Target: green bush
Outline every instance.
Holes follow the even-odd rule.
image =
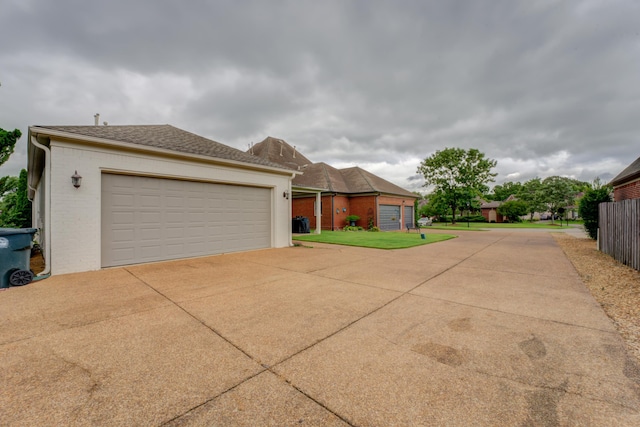
[[[345,226],[343,229],[343,231],[364,231],[363,227],[359,226]]]
[[[484,216],[480,215],[467,215],[469,216],[464,216],[456,218],[458,222],[486,222],[486,220]]]
[[[511,222],[521,222],[520,217],[528,213],[528,206],[525,202],[518,200],[512,200],[502,204],[497,208],[497,212],[507,218]]]
[[[589,237],[595,240],[597,238],[597,234],[599,219],[599,204],[605,202],[611,202],[610,187],[604,186],[599,188],[587,190],[579,203],[579,216],[583,218],[584,222],[584,227]]]

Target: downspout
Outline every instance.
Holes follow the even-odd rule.
[[[380,194],[379,193],[375,195],[375,207],[376,211],[375,212],[376,222],[375,226],[379,228],[380,228],[379,203],[379,196]]]
[[[45,234],[45,239],[46,243],[44,248],[45,250],[45,269],[36,276],[35,280],[43,279],[50,276],[51,266],[51,251],[50,208],[51,192],[50,194],[51,178],[51,166],[50,168],[51,161],[50,157],[51,153],[49,148],[37,142],[37,139],[32,134],[31,139],[31,143],[36,147],[44,151],[45,155],[45,176],[44,197],[45,201],[44,212],[44,224],[43,226]]]

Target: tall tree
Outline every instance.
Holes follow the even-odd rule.
[[[429,217],[439,217],[447,215],[450,209],[439,193],[433,193],[427,196],[427,204],[423,205],[419,210],[419,214]]]
[[[15,145],[17,141],[22,135],[20,130],[16,129],[13,131],[6,131],[0,127],[0,166],[7,161],[14,150]]]
[[[456,210],[477,196],[487,192],[487,184],[494,181],[495,173],[490,172],[498,163],[494,160],[485,158],[485,154],[476,149],[446,148],[424,159],[418,167],[418,173],[422,173],[425,179],[425,187],[434,186],[434,192],[442,197],[445,202],[452,210],[452,223],[455,223]]]
[[[533,220],[533,216],[535,212],[541,212],[546,210],[544,187],[540,178],[536,177],[527,181],[523,184],[519,193],[518,194],[518,199],[524,201],[527,205],[530,216],[530,220]]]
[[[519,182],[509,182],[494,186],[493,190],[492,199],[496,201],[505,201],[509,196],[514,195],[518,195],[522,189],[522,184]]]
[[[573,180],[565,177],[555,176],[551,176],[542,181],[544,193],[544,200],[548,210],[552,216],[552,224],[555,215],[559,212],[560,208],[565,208],[573,203],[573,200],[576,193],[574,186]]]

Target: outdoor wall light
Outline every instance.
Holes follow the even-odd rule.
[[[342,211],[345,212],[346,212],[346,208],[343,208]]]
[[[81,185],[82,176],[79,175],[76,170],[74,174],[71,177],[72,184],[75,188],[79,188]]]
[[[286,189],[283,193],[283,197],[288,200],[289,198],[289,191],[287,190]]]

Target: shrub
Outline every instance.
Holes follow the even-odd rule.
[[[605,202],[611,202],[610,187],[604,185],[603,187],[587,190],[584,196],[579,203],[579,216],[583,218],[585,230],[591,239],[597,239],[597,234],[599,218],[599,204]]]
[[[364,231],[364,229],[360,226],[345,226],[343,229],[343,231]]]
[[[520,217],[528,213],[528,207],[526,203],[522,201],[516,200],[512,200],[502,204],[497,208],[497,212],[502,215],[508,218],[509,221],[514,222],[520,222]]]
[[[462,216],[456,219],[460,222],[486,222],[486,218],[484,216],[480,215],[470,215],[466,216]]]
[[[348,215],[345,219],[347,223],[358,221],[361,218],[357,215]]]
[[[377,226],[373,226],[371,227],[370,227],[368,231],[373,232],[378,232],[382,231]]]

